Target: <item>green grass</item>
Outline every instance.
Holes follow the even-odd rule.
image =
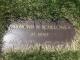
[[[34,51],[30,53],[26,52],[11,52],[4,54],[3,55],[3,60],[80,60],[80,51],[73,51],[75,52],[71,51],[68,51],[64,52],[60,51],[48,52],[49,51],[44,52],[44,51],[39,52],[37,51],[38,52]]]
[[[9,23],[8,19],[10,19],[10,21],[14,20],[21,17],[23,18],[30,19],[34,19],[32,20],[37,19],[35,20],[42,19],[51,19],[62,18],[62,17],[66,18],[72,22],[74,26],[80,27],[80,19],[79,21],[80,17],[79,18],[80,14],[80,1],[78,0],[22,0],[24,1],[20,0],[10,0],[4,1],[6,0],[1,0],[0,3],[0,45],[1,43],[1,38],[6,29],[7,25],[9,25]],[[34,52],[28,53],[26,50],[26,53],[22,52],[11,52],[4,54],[2,54],[2,56],[0,60],[80,60],[80,51],[74,51],[70,50],[69,52],[69,50],[64,52],[63,51],[59,51],[47,52],[49,51],[42,52],[44,51],[39,52],[35,50],[36,51],[32,51]],[[72,47],[75,49],[75,48],[80,50],[80,41],[77,41],[73,43]],[[77,38],[76,40],[78,40]],[[76,46],[77,44],[77,48]],[[69,49],[71,49],[70,47]]]

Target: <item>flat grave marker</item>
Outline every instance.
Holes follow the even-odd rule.
[[[3,50],[10,48],[14,48],[12,47],[16,48],[20,48],[23,47],[23,48],[30,45],[40,44],[44,44],[55,45],[61,44],[65,45],[67,43],[65,42],[71,43],[75,35],[75,30],[72,24],[71,24],[65,20],[58,21],[57,24],[55,22],[47,21],[34,21],[30,20],[32,21],[27,21],[17,22],[10,24],[10,25],[6,34],[4,35],[3,40],[4,44],[3,42]]]

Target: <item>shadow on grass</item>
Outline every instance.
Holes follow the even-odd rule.
[[[30,53],[26,52],[27,53],[23,52],[12,52],[4,54],[3,55],[3,60],[79,60],[80,58],[79,59],[80,55],[79,57],[80,53],[79,51],[72,52],[74,51],[60,52],[62,51],[58,52],[59,51],[51,52],[42,52],[44,51],[40,52],[35,51]]]

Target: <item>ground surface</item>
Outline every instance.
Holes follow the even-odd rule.
[[[80,60],[80,51],[76,51],[72,52],[74,51],[60,52],[62,51],[58,52],[60,51],[50,52],[41,52],[35,51],[30,53],[26,52],[27,53],[16,52],[18,53],[14,52],[8,53],[3,55],[3,60]]]

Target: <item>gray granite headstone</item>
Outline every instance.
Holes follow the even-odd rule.
[[[51,45],[64,44],[65,46],[66,42],[71,43],[71,41],[72,41],[75,34],[75,30],[72,24],[71,24],[65,20],[56,21],[58,22],[56,23],[57,22],[45,21],[34,21],[30,20],[32,21],[27,21],[15,22],[11,24],[10,25],[7,32],[6,33],[3,38],[3,50],[9,49],[12,48],[22,48],[20,47],[25,48],[27,48],[27,46],[38,44],[47,44]]]

